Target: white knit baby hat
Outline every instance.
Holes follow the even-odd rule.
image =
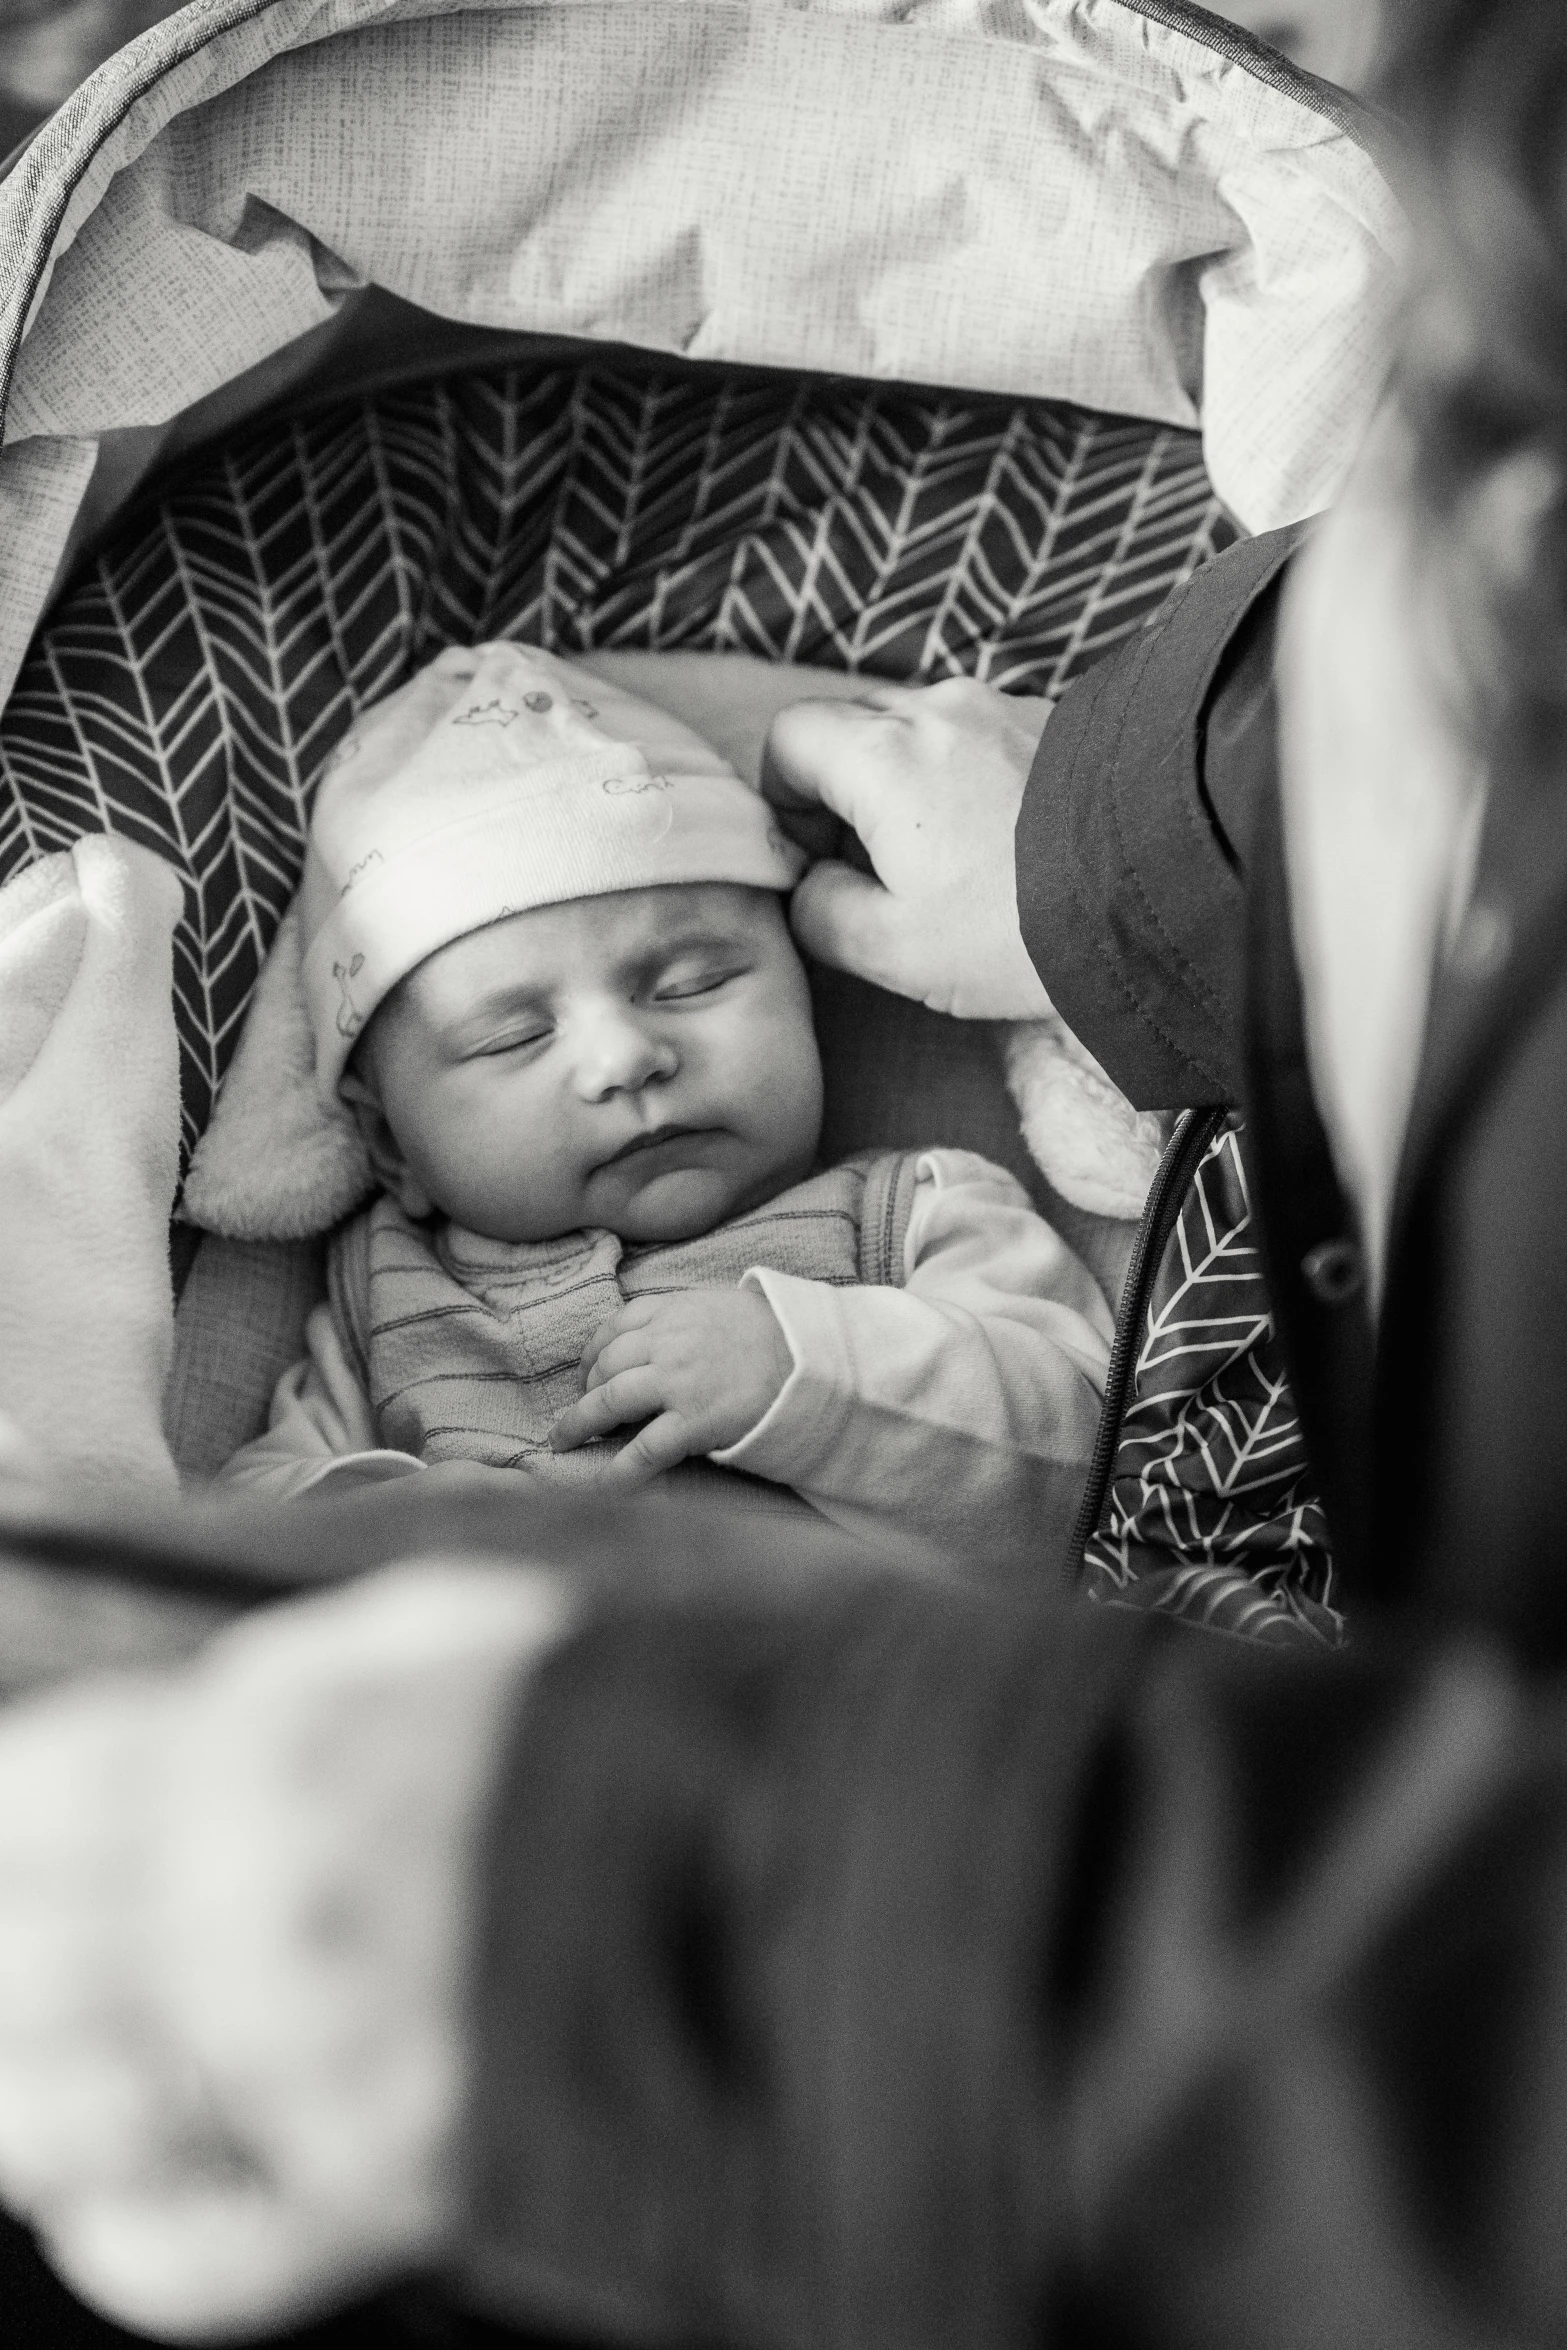
[[[215,1114],[192,1160],[181,1211],[188,1221],[238,1240],[302,1238],[328,1228],[364,1198],[373,1185],[360,1131],[337,1091],[348,1059],[371,1014],[403,976],[451,940],[531,907],[659,884],[725,880],[779,892],[792,888],[807,860],[780,832],[765,801],[707,741],[664,710],[608,680],[534,648],[502,643],[445,652],[395,693],[365,711],[334,754],[317,790],[302,884],[265,963]]]
[[[508,916],[546,905],[646,887],[709,881],[785,892],[799,879],[805,857],[780,831],[766,803],[715,750],[669,714],[548,653],[504,642],[447,654],[366,715],[336,751],[316,796],[300,898],[305,996],[316,1046],[316,1079],[323,1102],[332,1101],[355,1042],[377,1007],[404,976],[444,945]]]

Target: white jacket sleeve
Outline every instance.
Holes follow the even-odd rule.
[[[225,1465],[214,1482],[262,1498],[286,1501],[308,1491],[385,1482],[423,1469],[417,1456],[377,1446],[369,1400],[350,1365],[327,1304],[315,1306],[306,1325],[307,1354],[284,1373],[274,1390],[267,1431],[241,1448]]]
[[[789,1343],[794,1367],[770,1410],[738,1444],[712,1455],[714,1461],[790,1486],[835,1522],[863,1535],[911,1537],[986,1571],[1036,1573],[1064,1557],[1096,1442],[1114,1332],[1110,1307],[1087,1268],[1032,1206],[1015,1178],[971,1153],[938,1149],[921,1157],[906,1247],[906,1287],[837,1288],[755,1267],[744,1278],[768,1299]]]

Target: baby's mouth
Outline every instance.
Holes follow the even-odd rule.
[[[715,1128],[695,1128],[679,1124],[664,1124],[636,1135],[601,1163],[600,1170],[620,1163],[634,1156],[684,1140],[703,1139],[716,1135],[720,1130]]]

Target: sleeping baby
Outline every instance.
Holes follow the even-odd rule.
[[[805,973],[790,937],[785,904],[804,862],[761,799],[707,743],[662,711],[548,654],[504,644],[447,654],[360,722],[319,787],[300,901],[304,978],[321,1100],[350,1105],[381,1190],[331,1241],[328,1300],[310,1317],[307,1354],[279,1383],[268,1430],[229,1463],[224,1479],[279,1496],[465,1460],[559,1484],[624,1489],[700,1461],[784,1488],[852,1531],[907,1534],[995,1568],[1065,1545],[1094,1447],[1113,1331],[1102,1291],[1008,1173],[959,1149],[873,1153],[821,1168],[822,1076]]]

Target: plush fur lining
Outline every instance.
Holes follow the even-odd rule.
[[[1139,1218],[1174,1122],[1170,1112],[1137,1112],[1064,1022],[1054,1015],[1038,1022],[1015,1024],[1006,1039],[1005,1062],[1008,1084],[1020,1113],[1023,1136],[1031,1155],[1057,1192],[1074,1206],[1116,1219]]]
[[[298,903],[284,918],[261,975],[214,1114],[190,1164],[182,1206],[185,1220],[227,1238],[252,1241],[306,1238],[329,1229],[360,1204],[375,1187],[358,1128],[345,1105],[329,1112],[320,1102],[315,1082],[315,1047],[303,991]]]

